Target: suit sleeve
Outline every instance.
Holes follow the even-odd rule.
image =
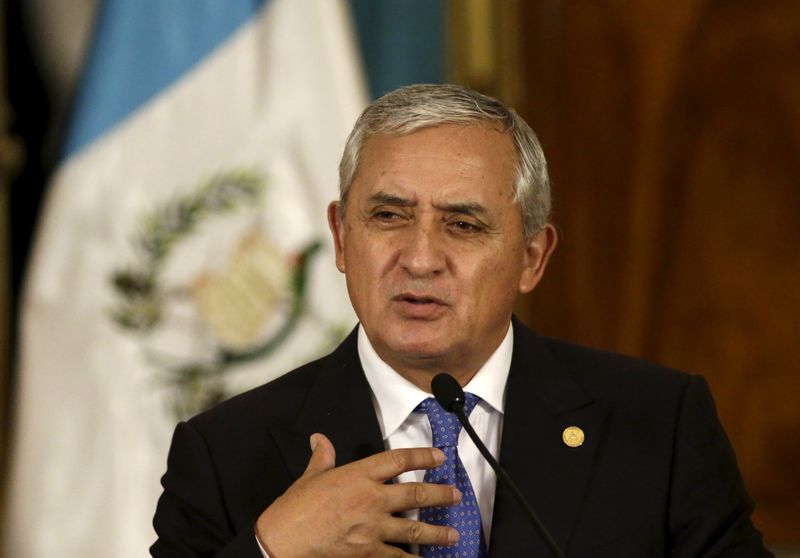
[[[166,472],[162,478],[163,492],[158,502],[153,522],[158,538],[149,550],[154,558],[261,558],[262,554],[254,535],[254,522],[237,530],[232,523],[227,512],[217,474],[206,444],[200,433],[190,423],[180,423],[176,428],[169,453]]]
[[[747,558],[773,556],[764,548],[761,536],[749,519],[754,506],[745,491],[733,450],[718,419],[713,399],[708,386],[703,378],[695,376],[688,381],[683,397],[676,427],[669,510],[669,524],[672,541],[672,556],[683,558],[706,557]]]

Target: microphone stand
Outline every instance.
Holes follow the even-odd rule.
[[[554,555],[560,558],[566,558],[565,554],[561,551],[557,544],[528,503],[517,486],[484,445],[474,430],[464,412],[464,403],[463,398],[453,401],[451,406],[452,410],[467,433],[480,452],[494,470],[498,478],[510,491],[514,498],[537,529]]]
[[[483,456],[495,472],[499,481],[510,490],[512,495],[536,528],[551,551],[558,558],[567,558],[527,502],[519,489],[507,473],[494,458],[474,431],[464,412],[465,396],[461,385],[450,375],[446,373],[440,373],[431,380],[431,391],[438,402],[445,411],[455,413],[459,421]]]

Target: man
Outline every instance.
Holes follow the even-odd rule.
[[[534,133],[518,115],[495,100],[453,85],[418,85],[391,92],[365,109],[348,140],[340,167],[341,199],[328,207],[338,269],[343,272],[360,325],[333,353],[177,426],[154,522],[159,538],[150,550],[154,557],[409,556],[551,556],[549,548],[462,433],[428,400],[431,378],[443,370],[452,374],[469,394],[470,420],[530,501],[555,540],[568,556],[769,556],[749,518],[752,509],[704,380],[642,362],[537,336],[511,317],[514,298],[536,287],[556,244],[556,231],[549,223],[549,187],[544,157]]]

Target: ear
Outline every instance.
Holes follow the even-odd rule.
[[[550,224],[545,224],[534,236],[528,243],[526,247],[524,265],[519,284],[519,292],[524,294],[533,290],[541,279],[551,256],[557,244],[558,237],[557,232],[554,226]]]
[[[327,210],[328,223],[333,238],[335,253],[336,266],[340,272],[345,273],[344,242],[345,228],[345,224],[340,213],[340,206],[341,202],[335,201],[330,203]]]

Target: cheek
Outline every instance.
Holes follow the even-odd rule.
[[[486,278],[490,278],[497,282],[506,282],[513,276],[520,276],[522,269],[520,252],[512,250],[497,248],[480,266]]]
[[[388,248],[367,238],[359,238],[347,245],[344,253],[348,274],[348,283],[359,284],[363,289],[376,285],[380,279],[386,266]],[[367,293],[359,293],[363,297]]]
[[[508,253],[503,257],[494,259],[483,268],[476,279],[477,283],[476,288],[481,289],[486,297],[492,301],[506,303],[511,300],[512,305],[519,291],[520,281],[523,274],[523,267],[517,254],[513,253]]]
[[[390,277],[398,269],[399,251],[400,242],[388,235],[366,235],[358,244],[353,253],[353,262],[362,274],[368,274],[371,280],[376,281]]]

